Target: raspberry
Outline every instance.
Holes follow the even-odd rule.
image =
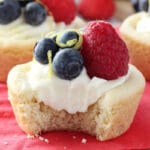
[[[128,63],[129,59],[128,50],[125,44],[118,35],[112,25],[106,22],[100,21],[93,21],[88,23],[84,30],[83,35],[83,44],[81,49],[81,53],[83,57],[85,66],[87,70],[88,75],[91,77],[95,76],[109,80],[117,79],[117,78],[126,74],[128,70]]]
[[[81,2],[79,4],[79,13],[86,19],[94,19],[92,20],[99,19],[106,19],[110,18],[113,14],[115,10],[115,4],[113,0],[81,0]]]
[[[74,19],[76,15],[77,11],[76,5],[74,1],[75,0],[41,0],[42,3],[47,6],[47,7],[49,11],[50,12],[51,12],[56,22],[60,22],[64,21],[66,24],[70,24]]]

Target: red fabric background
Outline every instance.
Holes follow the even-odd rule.
[[[65,149],[70,150],[79,149],[77,150],[83,149],[90,150],[94,149],[95,150],[100,149],[104,150],[115,149],[115,150],[120,149],[143,149],[150,148],[150,82],[147,82],[143,97],[142,98],[137,112],[133,123],[128,131],[124,134],[117,138],[116,139],[104,142],[100,142],[95,139],[95,137],[90,136],[86,134],[74,132],[62,132],[64,131],[56,132],[52,132],[45,134],[42,135],[43,137],[48,139],[49,143],[48,144],[42,141],[37,138],[33,139],[28,139],[25,133],[21,131],[17,124],[13,114],[13,112],[7,97],[7,88],[5,84],[0,84],[0,150],[19,150],[23,149],[24,150],[37,149],[44,150],[48,149],[55,150],[61,150]],[[86,144],[82,144],[81,142],[82,138],[88,139]],[[73,137],[74,135],[76,138],[75,140]]]

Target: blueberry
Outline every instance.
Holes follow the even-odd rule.
[[[25,7],[27,3],[35,1],[33,0],[18,0],[19,3],[21,7]]]
[[[79,49],[80,48],[82,44],[82,39],[83,41],[81,33],[77,32],[79,31],[73,30],[68,30],[66,31],[60,32],[56,37],[56,41],[57,45],[61,48],[72,48],[70,47],[77,49]]]
[[[15,20],[19,17],[21,13],[21,9],[19,4],[18,1],[14,0],[3,0],[5,1],[1,1],[0,4],[0,24],[7,24]]]
[[[44,6],[39,3],[35,2],[31,2],[27,4],[24,10],[24,17],[26,22],[32,25],[36,26],[37,25],[41,25],[39,24],[43,23],[46,18],[47,14],[47,12]]]
[[[139,0],[139,10],[142,11],[148,11],[148,0]]]
[[[148,0],[131,0],[131,2],[136,12],[143,11],[148,11],[148,6],[149,8],[148,4]]]
[[[78,51],[72,48],[67,48],[65,49],[60,49],[56,54],[53,60],[52,65],[54,73],[59,77],[63,79],[70,80],[74,79],[75,78],[80,75],[81,72],[83,68],[83,59],[80,53],[80,51]]]
[[[34,51],[34,56],[36,60],[42,64],[47,64],[49,63],[48,56],[47,54],[50,49],[52,53],[52,60],[58,50],[58,48],[54,41],[53,40],[48,38],[45,38],[40,40],[39,41],[35,46]]]
[[[131,2],[133,6],[133,8],[134,8],[136,12],[137,12],[141,11],[139,9],[139,0],[131,0]]]

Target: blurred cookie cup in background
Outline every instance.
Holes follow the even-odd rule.
[[[69,7],[67,12],[62,9],[58,10],[57,0],[53,0],[53,6],[52,11],[46,4],[41,1],[37,1],[29,0],[25,1],[21,0],[1,0],[0,3],[0,82],[5,82],[7,79],[7,75],[10,69],[14,66],[28,61],[32,59],[32,51],[36,42],[41,38],[48,32],[58,31],[62,30],[66,28],[80,28],[84,26],[84,21],[76,16],[77,11],[76,6],[73,0],[67,1],[59,1],[60,6],[67,5],[65,6]],[[65,17],[60,16],[60,12],[62,13]],[[56,12],[53,11],[54,8],[57,8]],[[70,10],[70,14],[68,13]]]
[[[135,65],[143,74],[147,80],[150,80],[150,16],[149,12],[145,12],[148,11],[149,8],[148,4],[148,0],[146,2],[147,5],[141,1],[139,2],[138,6],[140,10],[137,12],[131,15],[124,20],[120,28],[120,32],[128,47],[129,51],[130,59],[131,59],[131,63]],[[144,5],[142,8],[142,4]],[[142,10],[144,11],[141,11]]]

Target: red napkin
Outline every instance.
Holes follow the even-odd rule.
[[[24,150],[37,149],[44,150],[48,149],[53,150],[64,150],[62,149],[71,150],[82,149],[91,150],[96,150],[100,149],[104,150],[121,149],[145,149],[150,148],[150,82],[147,82],[143,97],[142,98],[139,106],[134,120],[133,123],[128,131],[124,134],[117,138],[116,139],[104,142],[97,141],[96,138],[86,134],[74,132],[68,132],[62,131],[54,132],[50,132],[42,135],[42,137],[38,137],[33,139],[29,139],[25,133],[21,131],[17,124],[11,107],[7,97],[7,88],[5,84],[0,84],[0,150],[19,150],[23,149]]]

